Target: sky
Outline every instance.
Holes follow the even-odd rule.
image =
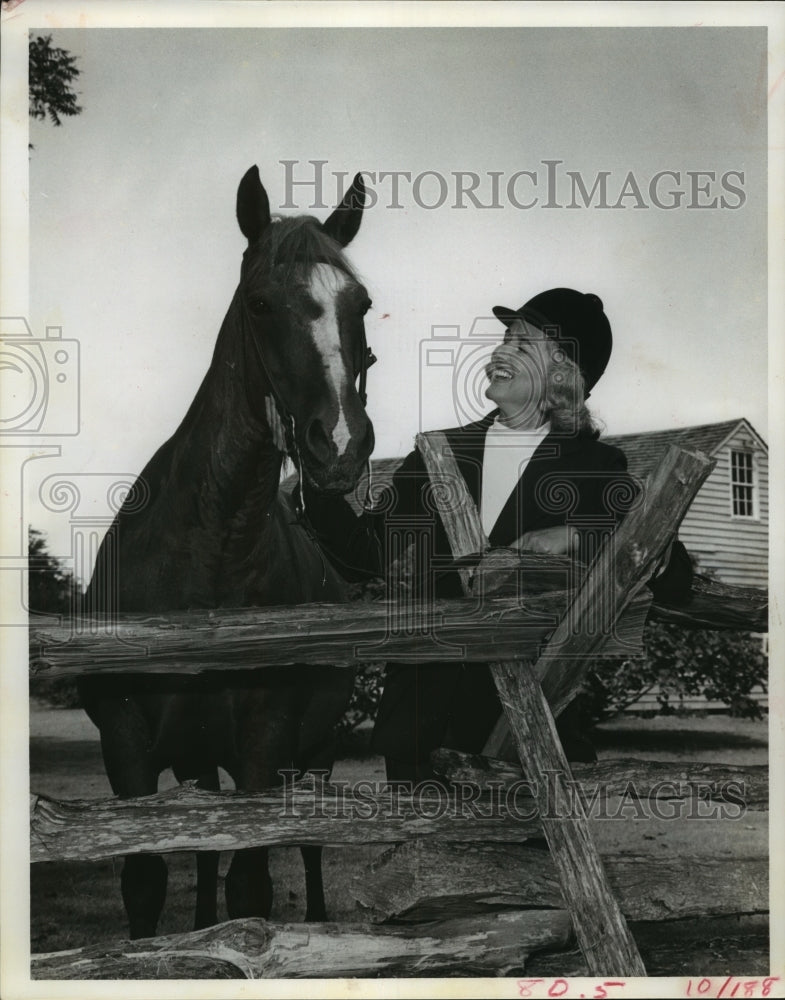
[[[614,331],[614,357],[589,403],[609,434],[747,418],[767,437],[766,29],[745,27],[610,28],[560,27],[269,28],[260,19],[247,28],[46,28],[54,43],[78,57],[80,114],[57,128],[35,121],[30,126],[28,302],[19,304],[37,341],[59,327],[68,355],[65,385],[50,379],[45,419],[36,439],[60,450],[25,466],[25,521],[47,532],[56,555],[72,558],[71,525],[92,515],[99,536],[108,525],[105,478],[131,482],[160,444],[175,431],[209,364],[215,337],[236,285],[244,242],[233,215],[237,184],[248,166],[257,163],[274,211],[326,216],[341,196],[343,178],[362,170],[375,198],[348,253],[374,298],[365,326],[378,363],[368,375],[369,412],[375,424],[377,458],[406,454],[417,431],[461,423],[487,412],[481,363],[503,329],[490,312],[496,303],[516,307],[544,288],[564,285],[600,295]],[[80,494],[80,508],[51,492],[71,476]],[[313,208],[316,170],[321,171],[323,207]],[[386,172],[399,172],[397,200]],[[464,192],[474,175],[476,202]],[[53,371],[51,342],[42,348]]]

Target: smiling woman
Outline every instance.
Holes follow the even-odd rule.
[[[541,293],[516,310],[495,306],[493,312],[507,327],[503,343],[493,353],[487,371],[490,383],[485,395],[499,405],[501,424],[519,429],[535,429],[547,421],[552,429],[562,433],[591,432],[596,434],[596,428],[584,402],[606,368],[612,349],[611,329],[599,297],[560,287]]]
[[[584,403],[584,378],[579,368],[567,355],[557,342],[523,320],[516,320],[508,329],[503,344],[494,350],[486,369],[489,384],[485,396],[499,405],[501,425],[518,430],[535,430],[545,423],[565,433],[579,429],[593,431],[595,427],[590,414]]]
[[[572,553],[587,565],[628,511],[638,502],[641,486],[627,474],[624,453],[602,442],[585,405],[585,396],[599,380],[610,359],[613,335],[599,297],[567,288],[554,288],[535,296],[518,310],[496,307],[494,313],[506,327],[503,342],[494,350],[487,368],[489,384],[485,394],[499,406],[479,421],[444,432],[491,545],[558,554]],[[431,776],[430,753],[439,746],[479,753],[502,710],[490,672],[461,664],[421,663],[389,665],[374,732],[374,748],[385,755],[388,779],[420,780]],[[342,498],[326,498],[308,490],[308,513],[326,549],[346,572],[354,567],[382,573],[401,546],[401,524],[415,536],[414,596],[423,602],[463,593],[446,533],[431,498],[432,488],[421,453],[415,448],[396,473],[386,511],[356,518]],[[657,580],[659,597],[690,586],[690,561],[681,546],[676,546],[672,564]],[[594,760],[594,749],[570,721],[568,711],[560,717],[559,732],[569,759]]]

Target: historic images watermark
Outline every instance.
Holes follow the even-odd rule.
[[[640,785],[631,780],[623,784],[616,782],[581,783],[560,770],[544,771],[538,782],[522,778],[511,781],[490,779],[483,786],[467,781],[448,782],[429,778],[415,783],[411,781],[331,780],[327,771],[310,772],[302,785],[299,770],[283,769],[278,772],[283,784],[284,802],[280,815],[285,818],[323,818],[341,821],[385,819],[460,820],[536,822],[542,819],[592,819],[604,821],[693,820],[740,820],[748,812],[745,781],[658,781]]]
[[[544,158],[529,167],[511,172],[459,170],[454,171],[365,169],[360,172],[365,188],[365,208],[381,207],[396,210],[415,208],[427,210],[450,209],[513,209],[676,210],[739,210],[746,204],[746,175],[743,169],[717,169],[704,166],[685,169],[668,167],[645,173],[632,171],[598,170],[593,172],[573,169],[562,159]],[[284,198],[280,209],[325,209],[341,201],[352,182],[348,171],[327,170],[329,161],[320,159],[307,160],[285,159],[279,161],[284,171]]]

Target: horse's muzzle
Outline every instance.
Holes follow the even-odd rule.
[[[371,422],[364,414],[340,456],[336,443],[328,436],[319,420],[313,420],[306,430],[303,442],[299,444],[304,469],[314,486],[323,493],[345,494],[354,489],[363,473],[374,446],[374,430]]]

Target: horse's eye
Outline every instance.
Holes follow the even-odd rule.
[[[273,309],[272,305],[267,300],[259,298],[252,301],[251,304],[251,309],[254,314],[259,315],[265,315],[271,313]]]

